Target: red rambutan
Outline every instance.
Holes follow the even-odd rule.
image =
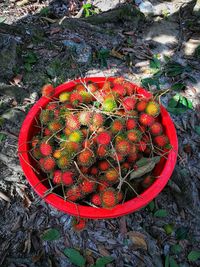
[[[97,139],[97,143],[101,145],[107,145],[109,144],[111,140],[111,136],[109,132],[100,132],[102,133],[98,134]]]
[[[165,135],[161,135],[154,137],[153,141],[156,146],[163,148],[168,144],[169,144],[169,140],[167,136]]]
[[[81,193],[80,186],[78,185],[73,185],[73,186],[68,189],[67,188],[66,195],[66,199],[70,201],[75,202],[82,198],[83,195]]]
[[[116,94],[120,96],[124,96],[126,93],[126,91],[123,85],[119,84],[114,84],[114,88],[113,86],[112,91],[116,93]]]
[[[109,183],[116,183],[119,179],[119,173],[113,168],[109,168],[111,169],[106,170],[104,174],[104,179]]]
[[[104,116],[100,113],[95,113],[92,118],[92,125],[95,127],[99,127],[103,126],[104,122]]]
[[[162,134],[163,130],[163,129],[162,125],[158,122],[154,122],[150,127],[149,130],[151,134],[155,136],[160,135]]]
[[[114,132],[114,134],[119,132],[123,130],[124,126],[124,125],[123,121],[119,119],[115,119],[111,124],[111,128],[110,129],[113,134]]]
[[[50,144],[45,141],[44,141],[40,143],[40,151],[43,156],[48,156],[52,153],[53,149],[51,144]]]
[[[90,150],[88,149],[84,149],[77,157],[78,162],[80,166],[90,167],[95,161],[95,157],[94,153]]]
[[[52,172],[54,169],[56,165],[55,160],[51,157],[46,157],[40,162],[41,164],[41,168],[42,168],[44,172]]]
[[[131,130],[135,128],[136,128],[137,124],[136,120],[132,118],[128,118],[126,122],[126,128],[127,130]]]
[[[77,91],[73,91],[70,95],[69,102],[70,100],[70,102],[73,106],[77,106],[81,103],[83,102],[83,98],[82,97]]]
[[[100,194],[102,206],[109,209],[115,207],[117,205],[118,201],[116,194],[116,191],[112,188],[108,188],[106,189]]]
[[[72,115],[69,117],[67,117],[66,122],[66,126],[68,129],[72,131],[77,130],[80,128],[80,123],[78,119],[78,116],[76,115]]]
[[[73,230],[79,232],[85,229],[86,227],[87,220],[83,218],[78,218],[74,217],[72,222],[72,226]]]
[[[88,179],[90,178],[86,179],[84,178],[82,182],[81,182],[79,186],[80,186],[80,191],[81,189],[82,194],[86,195],[91,193],[94,192],[97,186],[97,182],[96,184],[95,180],[90,179],[92,178]]]
[[[127,132],[127,136],[128,140],[132,141],[133,142],[137,142],[141,139],[142,135],[141,131],[140,131],[137,129],[132,129],[134,130],[130,130]]]
[[[109,169],[110,167],[110,163],[109,165],[108,161],[104,160],[98,162],[98,167],[101,171],[105,171]]]
[[[136,105],[136,107],[137,111],[142,112],[145,110],[148,103],[148,101],[146,100],[139,100]]]
[[[107,148],[107,146],[103,145],[99,145],[96,152],[98,157],[100,158],[104,158],[107,154],[108,153]]]
[[[52,97],[54,95],[55,91],[55,90],[51,84],[47,84],[43,86],[41,90],[42,94],[42,96],[48,97]]]
[[[139,119],[139,121],[142,125],[147,126],[151,126],[155,121],[154,117],[153,117],[150,115],[145,113],[141,113],[143,114],[140,114]]]
[[[122,100],[122,104],[125,110],[130,111],[134,109],[136,102],[136,100],[132,97],[127,97]]]
[[[97,193],[92,195],[90,200],[92,204],[94,204],[96,206],[101,206],[101,199],[100,194]]]
[[[120,141],[115,144],[115,148],[118,153],[120,153],[125,156],[130,153],[130,149],[131,147],[130,142],[126,140],[121,140],[123,141]]]

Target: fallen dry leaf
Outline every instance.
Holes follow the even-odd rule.
[[[124,215],[123,217],[121,217],[119,221],[120,232],[123,236],[124,235],[127,233],[126,218]]]
[[[123,59],[124,57],[124,55],[123,55],[114,49],[112,49],[110,53],[110,55],[119,59]]]
[[[12,80],[11,82],[10,80],[10,84],[15,85],[20,85],[18,84],[22,81],[23,75],[21,74],[17,74]]]
[[[134,231],[131,231],[127,233],[127,234],[129,238],[132,242],[135,249],[138,249],[139,248],[147,250],[147,244],[145,240],[145,235],[142,234],[142,233]]]
[[[110,254],[108,250],[106,249],[105,248],[103,245],[99,245],[97,246],[99,253],[103,256],[110,256]]]
[[[0,198],[8,202],[10,202],[11,201],[9,197],[7,197],[4,193],[0,192]]]

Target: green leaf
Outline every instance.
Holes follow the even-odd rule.
[[[174,228],[174,225],[172,224],[165,224],[167,225],[163,225],[165,226],[163,227],[167,235],[169,235],[173,232]]]
[[[176,115],[183,113],[189,109],[193,109],[193,105],[192,102],[185,97],[179,94],[177,94],[171,98],[168,103],[167,110],[172,113]]]
[[[155,165],[160,161],[160,156],[158,156],[148,159],[147,163],[143,166],[138,168],[136,171],[132,172],[130,176],[130,180],[134,179],[139,178],[145,174],[149,172],[154,169]]]
[[[160,217],[158,218],[166,217],[168,214],[167,210],[163,209],[160,209],[158,210],[154,213],[155,218],[156,217]]]
[[[165,66],[165,72],[166,76],[173,77],[174,77],[181,74],[185,71],[185,67],[180,64],[176,62],[168,62]]]
[[[179,266],[173,257],[170,256],[169,259],[169,266],[172,267],[179,267]]]
[[[174,244],[176,245],[171,246],[171,252],[175,254],[179,254],[182,250],[182,247],[178,244]]]
[[[41,239],[47,241],[51,241],[56,240],[60,238],[60,234],[58,230],[56,229],[51,228],[47,230],[42,234]]]
[[[150,68],[154,70],[159,70],[161,66],[161,62],[160,61],[157,57],[157,56],[154,55],[153,59],[151,60],[150,61]]]
[[[47,17],[50,13],[50,8],[49,7],[45,7],[41,9],[40,14],[42,16],[46,16]]]
[[[145,78],[141,80],[142,86],[146,88],[146,89],[150,89],[151,86],[157,86],[155,87],[159,90],[160,89],[159,80],[156,78]]]
[[[66,248],[65,250],[64,248],[64,253],[69,259],[69,260],[71,263],[76,265],[77,266],[81,267],[85,266],[86,260],[86,259],[79,253],[80,252],[72,248]]]
[[[171,89],[177,91],[179,91],[185,89],[186,85],[185,87],[185,84],[181,83],[177,83],[173,85],[172,85]]]
[[[148,209],[152,212],[153,212],[155,208],[155,204],[154,201],[151,201],[147,206]]]
[[[169,267],[169,256],[168,254],[165,258],[165,263],[164,267]]]
[[[0,134],[0,144],[4,139],[5,141],[6,135],[2,133],[1,133]]]
[[[193,262],[198,260],[199,258],[200,260],[200,251],[198,251],[192,250],[188,255],[188,257],[187,255],[188,260]]]
[[[175,235],[177,239],[178,240],[182,240],[187,239],[187,237],[189,229],[190,228],[182,226],[180,227],[176,230]]]
[[[6,17],[2,16],[0,16],[0,23],[2,23],[6,21]]]
[[[200,126],[195,126],[195,128],[194,129],[197,134],[200,135]]]
[[[90,9],[92,6],[92,4],[88,3],[87,4],[83,4],[82,8],[83,6],[83,9]]]
[[[105,257],[98,258],[96,262],[95,267],[104,267],[109,263],[111,263],[114,259],[113,258],[109,256],[105,256]]]

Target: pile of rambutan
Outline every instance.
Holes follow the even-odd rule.
[[[157,178],[153,170],[143,173],[135,180],[130,179],[132,173],[136,171],[141,167],[136,163],[142,159],[150,159],[156,156],[165,157],[169,151],[170,146],[168,138],[165,133],[165,129],[161,123],[160,106],[156,99],[152,98],[146,98],[138,93],[137,87],[122,77],[118,77],[111,81],[107,80],[103,83],[98,84],[91,81],[82,83],[75,84],[70,92],[61,92],[58,97],[54,97],[55,91],[52,85],[45,85],[42,89],[43,96],[49,98],[49,102],[45,109],[41,110],[38,120],[37,128],[40,130],[32,137],[30,153],[32,157],[37,163],[38,169],[41,173],[41,177],[49,181],[51,188],[55,188],[52,192],[58,194],[66,200],[84,205],[88,205],[99,208],[101,207],[111,209],[117,205],[132,198],[148,188]]]

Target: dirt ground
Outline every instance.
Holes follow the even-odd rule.
[[[47,267],[85,266],[83,265],[73,265],[72,260],[66,256],[65,249],[72,248],[79,252],[86,260],[88,266],[92,266],[98,258],[111,256],[114,261],[105,266],[112,267],[134,266],[161,267],[179,267],[200,266],[200,210],[199,206],[200,180],[200,56],[200,19],[194,8],[196,1],[152,1],[153,11],[145,16],[132,1],[90,1],[94,6],[83,9],[83,1],[74,0],[50,1],[40,0],[13,1],[0,1],[0,171],[0,267]],[[170,181],[165,188],[151,204],[139,211],[123,217],[109,220],[90,220],[85,230],[79,233],[74,231],[71,225],[72,217],[57,210],[48,205],[35,194],[22,172],[17,155],[17,141],[22,122],[30,108],[41,97],[40,88],[47,83],[57,85],[72,79],[87,76],[123,76],[131,81],[146,87],[154,93],[162,94],[161,102],[169,110],[176,127],[179,144],[179,153],[177,163]],[[43,236],[49,229],[57,230],[59,237],[52,241],[45,241]],[[172,106],[172,99],[177,100]]]

